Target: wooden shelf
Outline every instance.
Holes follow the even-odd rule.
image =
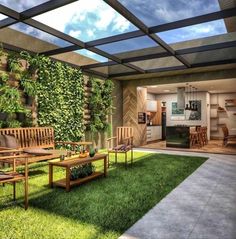
[[[89,176],[88,176],[84,178],[80,178],[76,180],[70,180],[70,186],[79,185],[86,182],[96,178],[99,177],[104,176],[104,173],[98,172],[94,172],[94,173]],[[66,187],[66,180],[65,178],[54,182],[53,183],[53,184],[61,187]]]
[[[217,132],[218,130],[218,128],[214,128],[210,129],[210,132]]]
[[[218,107],[220,105],[218,104],[210,104],[211,107]]]
[[[236,107],[236,104],[227,104],[229,105],[225,104],[225,107]]]
[[[236,102],[236,99],[227,99],[224,101],[229,102]]]
[[[218,119],[220,117],[217,116],[215,117],[210,117],[210,119]]]
[[[226,110],[217,110],[217,112],[226,112]]]
[[[226,124],[224,123],[218,123],[217,126],[224,126]]]

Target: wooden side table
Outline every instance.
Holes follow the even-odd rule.
[[[52,189],[53,185],[56,185],[65,188],[67,192],[69,192],[71,187],[77,185],[79,185],[83,183],[91,180],[98,177],[102,176],[106,177],[107,175],[107,154],[97,154],[93,157],[80,158],[78,157],[72,159],[68,159],[63,161],[53,162],[49,162],[49,185]],[[95,172],[92,174],[84,178],[80,178],[75,180],[71,180],[70,177],[71,177],[70,172],[70,168],[76,166],[94,162],[99,160],[103,160],[104,162],[104,171],[102,172]],[[55,166],[65,168],[66,176],[65,178],[55,181],[53,181],[53,167]]]

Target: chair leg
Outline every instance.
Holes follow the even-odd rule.
[[[115,162],[117,165],[117,152],[115,152]]]
[[[15,202],[16,198],[16,182],[13,182],[13,199]]]
[[[108,169],[110,166],[110,160],[109,153],[108,151],[107,163]]]
[[[127,152],[125,152],[125,166],[127,169]]]
[[[131,164],[133,164],[133,149],[131,149]]]
[[[25,210],[29,209],[28,208],[28,159],[26,159],[25,168]]]

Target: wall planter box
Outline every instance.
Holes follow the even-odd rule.
[[[2,112],[0,112],[0,120],[2,121],[6,121],[8,116],[8,113]]]
[[[26,117],[25,113],[19,113],[21,112],[17,113],[16,112],[16,117],[18,121],[23,122],[24,122]]]

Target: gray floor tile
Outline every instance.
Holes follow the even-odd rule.
[[[175,239],[181,238],[204,239],[213,239],[217,238],[224,239],[236,239],[236,156],[215,155],[196,153],[195,155],[209,157],[209,159],[175,189],[162,200],[142,218],[123,234],[120,238],[125,239]],[[193,155],[192,153],[166,151],[167,154]],[[149,152],[155,152],[155,150],[149,150]]]

